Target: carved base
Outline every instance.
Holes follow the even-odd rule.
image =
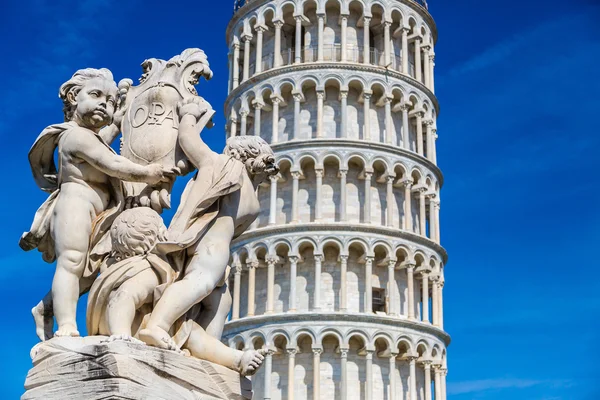
[[[55,338],[35,346],[31,352],[34,367],[29,371],[25,384],[26,391],[21,400],[113,399],[176,400],[211,400],[216,399],[239,400],[252,399],[251,382],[236,372],[219,365],[140,344],[120,341],[102,343],[105,337],[96,336],[81,338]]]

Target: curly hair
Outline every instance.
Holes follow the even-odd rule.
[[[279,172],[279,168],[276,166],[274,154],[271,148],[265,140],[257,136],[236,136],[228,139],[224,151],[225,154],[234,158],[244,163],[248,171],[252,175],[266,173],[268,176],[275,175]]]
[[[59,90],[59,97],[63,102],[63,110],[65,122],[71,121],[75,111],[75,105],[68,99],[68,95],[71,93],[75,98],[87,81],[97,78],[100,78],[112,81],[116,85],[111,71],[105,68],[98,69],[90,68],[78,70],[68,81],[62,84]]]
[[[138,255],[146,254],[153,249],[157,242],[166,239],[167,229],[160,215],[149,207],[139,207],[123,211],[115,220],[112,225],[110,233],[112,242],[113,255],[116,259],[121,260]]]

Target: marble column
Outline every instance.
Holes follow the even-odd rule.
[[[340,216],[341,222],[347,222],[347,186],[346,188],[347,175],[348,169],[340,169],[339,171],[341,195],[340,198]]]
[[[438,136],[437,133],[437,127],[433,126],[435,127],[432,127],[432,149],[433,159],[433,163],[437,165],[437,147],[436,149]]]
[[[347,389],[348,385],[347,370],[347,360],[349,349],[344,347],[340,348],[341,366],[341,371],[340,400],[348,400],[348,396]]]
[[[371,188],[372,178],[373,172],[369,171],[364,172],[365,186],[365,191],[364,200],[365,198],[364,207],[364,221],[367,225],[372,223],[371,212]]]
[[[243,82],[249,79],[250,73],[250,52],[252,36],[250,35],[246,35],[243,37],[244,43],[244,58],[243,73],[242,82]]]
[[[435,210],[436,230],[436,236],[437,242],[441,244],[440,231],[440,202],[439,200],[434,204]]]
[[[277,143],[279,140],[279,108],[282,101],[281,97],[277,95],[271,96],[272,104],[272,134],[271,143]]]
[[[316,133],[317,138],[322,138],[323,136],[323,121],[324,105],[325,91],[323,90],[318,90],[316,91],[317,101],[317,135]]]
[[[372,300],[372,276],[373,256],[367,256],[365,266],[365,308],[364,313],[373,313]]]
[[[234,267],[233,302],[232,311],[232,320],[237,320],[240,316],[240,296],[241,276],[242,268],[241,264],[235,264]]]
[[[409,63],[408,40],[408,35],[409,29],[407,28],[402,28],[402,33],[401,31],[402,37],[402,73],[406,75],[409,75]]]
[[[298,197],[299,185],[299,180],[302,175],[301,171],[292,171],[291,174],[293,179],[292,198],[292,219],[291,223],[299,223]]]
[[[391,110],[391,103],[393,98],[391,97],[386,96],[384,100],[385,114],[385,121],[386,139],[386,143],[388,144],[392,144],[393,142],[393,137],[392,133],[393,129],[392,128],[393,124]]]
[[[315,254],[314,259],[315,268],[314,275],[315,280],[313,298],[313,310],[318,312],[321,308],[321,283],[322,263],[324,258],[323,255]]]
[[[436,277],[436,279],[432,279],[432,300],[431,298],[432,304],[432,322],[435,327],[439,327],[439,281]]]
[[[409,363],[409,400],[418,400],[417,395],[417,390],[416,367],[416,362],[417,356],[408,356],[407,359]]]
[[[409,120],[409,116],[408,111],[409,113],[410,103],[404,103],[399,107],[402,112],[402,120],[403,126],[402,130],[403,144],[403,148],[408,151],[410,151],[410,137]]]
[[[303,94],[297,90],[292,93],[294,101],[294,123],[293,136],[292,140],[298,140],[299,138],[300,124],[300,120],[301,102],[303,99]]]
[[[302,26],[302,16],[298,15],[299,16],[295,16],[296,23],[295,34],[295,54],[294,63],[297,64],[301,63],[302,60],[301,55],[301,48]]]
[[[439,321],[440,329],[444,330],[444,322],[443,301],[443,293],[444,281],[440,279],[439,288],[439,307],[438,305],[439,313]]]
[[[388,287],[389,287],[388,291],[389,305],[388,314],[394,316],[398,315],[396,310],[398,305],[395,294],[396,290],[396,284],[395,273],[396,261],[397,260],[393,259],[388,262]]]
[[[419,196],[419,227],[421,236],[426,237],[426,205],[425,194],[426,188],[422,187],[417,189]]]
[[[240,136],[246,136],[247,132],[247,119],[249,112],[246,110],[244,109],[240,111],[241,118],[240,127]]]
[[[425,400],[432,400],[431,385],[431,361],[427,360],[422,363],[423,364],[424,372],[424,377],[425,383],[424,381],[425,389]],[[436,390],[437,392],[437,388],[436,386]]]
[[[290,278],[289,301],[289,312],[295,312],[297,308],[296,303],[296,290],[297,282],[296,284],[297,270],[297,265],[299,260],[299,256],[289,256],[290,270]]]
[[[340,255],[340,297],[340,312],[348,312],[347,303],[347,266],[349,255]]]
[[[429,238],[433,241],[437,243],[438,241],[436,236],[437,228],[437,222],[435,216],[436,215],[435,208],[436,201],[435,199],[435,195],[431,196],[430,195],[429,206],[429,217],[430,225],[429,234]]]
[[[422,47],[423,51],[423,61],[424,81],[424,85],[429,89],[431,85],[430,80],[430,67],[429,48],[429,44],[427,43]]]
[[[296,348],[287,348],[286,350],[288,357],[288,379],[287,386],[288,384],[287,393],[287,400],[294,400],[295,390],[294,386],[295,380],[295,356],[297,352]]]
[[[265,314],[273,314],[274,310],[274,295],[275,273],[275,269],[277,258],[273,257],[268,257],[266,261],[267,261],[267,303],[266,310]]]
[[[273,64],[275,68],[280,67],[282,62],[281,57],[281,32],[284,22],[279,20],[274,22],[275,31],[274,46],[274,57]]]
[[[236,42],[236,43],[233,44],[234,51],[233,62],[233,81],[232,88],[234,89],[238,87],[239,85],[239,64],[240,48],[240,44]]]
[[[363,17],[363,25],[364,23],[363,30],[363,64],[371,64],[370,55],[370,26],[371,18],[367,17]]]
[[[412,206],[411,202],[412,196],[412,183],[411,179],[403,181],[405,189],[404,198],[404,229],[407,231],[412,232]]]
[[[421,284],[422,292],[422,322],[426,323],[430,323],[429,316],[429,273],[424,271],[421,273],[422,285]]]
[[[435,92],[435,80],[434,75],[435,59],[435,55],[433,52],[433,48],[432,51],[429,56],[430,60],[430,89],[434,94]]]
[[[348,91],[346,90],[341,90],[340,92],[341,110],[341,120],[340,124],[341,138],[347,138],[347,103]]]
[[[408,297],[407,301],[408,313],[408,320],[415,320],[415,305],[414,282],[414,273],[415,265],[411,263],[405,265],[407,276],[407,283]]]
[[[419,111],[415,112],[416,125],[417,139],[417,153],[422,156],[424,156],[423,142],[423,123],[422,119],[424,114],[422,111]]]
[[[347,31],[348,15],[341,15],[340,20],[341,18],[341,61],[343,62],[347,61],[348,46],[347,45]]]
[[[269,177],[270,183],[270,203],[269,222],[269,226],[276,225],[277,190],[277,186],[279,175],[273,175]]]
[[[446,388],[446,382],[448,370],[445,368],[441,368],[441,379],[440,377],[441,383],[441,400],[445,400],[447,399]]]
[[[421,40],[418,36],[414,41],[415,53],[415,79],[420,82],[422,82],[421,61]]]
[[[322,185],[324,173],[324,168],[315,169],[316,182],[316,186],[315,217],[315,221],[318,222],[322,220]]]
[[[443,400],[442,394],[443,392],[441,389],[441,369],[437,366],[434,370],[434,375],[435,395],[435,400]]]
[[[235,137],[237,134],[237,117],[235,114],[231,116],[230,125],[230,137]]]
[[[388,68],[391,64],[391,52],[390,31],[391,23],[387,21],[386,20],[383,24],[384,28],[384,55],[385,67]]]
[[[320,356],[324,350],[321,348],[316,348],[312,347],[313,355],[313,400],[321,400],[320,393]]]
[[[275,352],[273,350],[269,349],[265,355],[264,366],[263,365],[264,371],[264,395],[263,400],[271,400],[271,387],[272,365],[272,356]]]
[[[374,350],[368,349],[365,356],[366,360],[366,397],[365,395],[366,400],[373,400],[373,370],[372,366],[373,362],[373,356]]]
[[[394,227],[393,219],[394,215],[394,207],[395,199],[393,191],[393,187],[395,176],[391,175],[387,177],[386,203],[387,219],[387,227]]]
[[[391,353],[389,359],[389,393],[388,400],[396,400],[396,358],[398,355],[398,353]]]
[[[255,109],[254,122],[254,135],[260,137],[261,135],[261,111],[265,105],[265,103],[261,101],[256,101],[255,99],[254,105],[253,103]]]
[[[324,24],[325,14],[318,14],[318,34],[317,32],[318,38],[317,61],[321,62],[324,61]]]
[[[248,303],[247,308],[248,306],[247,316],[255,316],[255,274],[259,264],[257,260],[252,260],[247,263],[248,271]]]
[[[262,62],[263,40],[263,36],[265,31],[267,30],[265,26],[260,26],[260,25],[255,27],[256,32],[257,36],[256,53],[255,72],[256,75],[262,72]]]
[[[371,140],[370,114],[371,101],[372,93],[371,91],[363,91],[363,110],[364,128],[363,139],[368,141]]]
[[[427,159],[433,163],[435,163],[434,156],[434,149],[433,151],[434,144],[434,140],[432,131],[432,127],[434,123],[434,121],[432,120],[428,120],[425,122],[426,126],[426,138],[427,148],[426,146]]]

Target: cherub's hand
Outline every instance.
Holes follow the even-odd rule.
[[[176,177],[178,171],[174,169],[166,169],[160,164],[151,164],[147,166],[148,172],[148,178],[147,182],[151,185],[155,185],[162,182],[169,182],[173,181]]]
[[[178,104],[178,112],[180,119],[189,114],[195,117],[197,122],[207,111],[211,109],[210,105],[202,98],[198,96],[194,96],[196,97],[187,98]]]

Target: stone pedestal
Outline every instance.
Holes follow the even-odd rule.
[[[105,337],[96,336],[81,338],[58,338],[36,345],[32,350],[33,368],[29,371],[25,384],[26,391],[21,400],[117,399],[172,400],[243,400],[252,398],[251,382],[236,372],[216,364],[141,344],[119,341],[104,343]]]

